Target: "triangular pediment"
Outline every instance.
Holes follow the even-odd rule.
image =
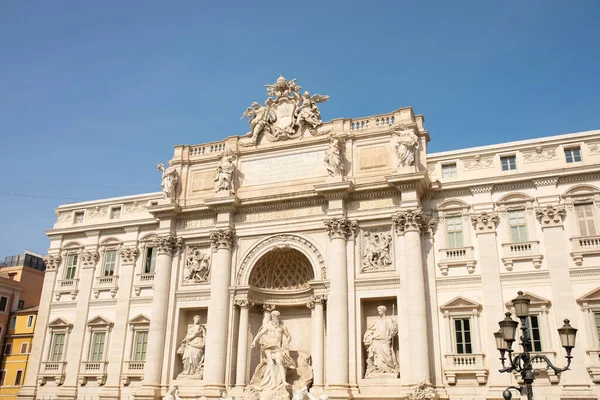
[[[577,302],[581,303],[600,302],[600,288],[597,288],[577,299]]]
[[[57,318],[48,324],[48,328],[57,329],[70,329],[73,325],[61,318]]]
[[[130,318],[129,324],[134,325],[146,325],[150,323],[150,319],[145,315],[144,314],[140,314],[135,317],[131,319]]]
[[[88,327],[102,327],[111,326],[114,324],[113,323],[100,316],[96,316],[87,322]]]
[[[443,312],[450,311],[480,310],[482,306],[478,303],[466,298],[461,296],[458,296],[441,306],[440,309]]]
[[[551,305],[550,301],[542,297],[533,294],[528,292],[524,292],[523,296],[531,300],[530,307],[542,306],[546,306],[547,307]],[[505,304],[507,308],[511,308],[512,306],[512,299],[509,301],[505,303],[507,304]]]

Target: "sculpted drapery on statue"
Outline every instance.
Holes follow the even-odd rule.
[[[394,318],[386,315],[386,306],[379,306],[377,309],[380,317],[368,328],[363,337],[363,342],[367,349],[367,365],[365,377],[376,376],[379,374],[397,374],[399,369],[397,358],[393,346],[393,339],[398,333],[398,327]]]
[[[186,261],[186,267],[184,271],[184,281],[187,282],[198,283],[207,282],[210,270],[209,262],[210,260],[210,256],[202,252],[197,248],[192,248],[188,257]]]
[[[268,97],[263,106],[256,102],[252,103],[243,114],[242,118],[249,117],[250,130],[246,135],[252,139],[248,142],[240,142],[241,146],[253,146],[258,144],[263,136],[270,142],[300,138],[306,129],[313,135],[318,135],[317,128],[322,125],[321,115],[316,103],[325,102],[330,97],[316,94],[312,96],[307,92],[300,96],[301,87],[295,83],[295,79],[288,81],[281,75],[273,85],[266,85]]]
[[[289,344],[291,340],[291,336],[286,326],[279,319],[280,314],[279,311],[273,310],[270,315],[270,319],[265,322],[259,330],[251,345],[253,347],[260,343],[261,349],[261,361],[256,368],[250,383],[246,388],[244,392],[244,400],[289,400],[290,396],[290,386],[286,379],[287,369],[296,367],[294,362],[289,354]]]
[[[172,161],[168,161],[168,168],[165,169],[163,164],[159,163],[157,166],[158,170],[162,172],[162,180],[161,187],[162,185],[163,198],[168,198],[175,202],[177,195],[177,186],[179,182],[179,176],[177,170],[172,165]]]
[[[397,141],[395,145],[398,160],[397,161],[397,166],[398,170],[406,166],[413,166],[415,162],[416,153],[419,148],[419,138],[414,134],[413,129],[407,127],[402,123],[395,125],[390,125],[389,129],[391,133],[397,136]]]
[[[334,136],[330,134],[330,142],[325,154],[324,158],[325,166],[330,176],[340,176],[344,174],[343,152],[343,148],[341,139]]]
[[[216,174],[214,181],[216,182],[216,192],[226,191],[230,194],[233,194],[233,176],[235,169],[235,165],[233,161],[235,160],[235,155],[231,150],[227,150],[221,159],[220,163],[217,167]]]
[[[187,334],[182,341],[180,346],[176,352],[182,357],[183,369],[177,378],[202,379],[204,367],[204,352],[206,332],[204,325],[200,324],[201,317],[197,314],[193,319],[193,323],[188,328]]]

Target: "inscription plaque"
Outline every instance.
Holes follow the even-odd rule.
[[[242,186],[265,184],[287,181],[326,176],[327,174],[323,163],[324,151],[317,151],[315,152],[306,153],[249,161],[245,161],[241,163]]]

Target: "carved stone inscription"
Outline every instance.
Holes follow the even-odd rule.
[[[309,178],[325,176],[327,175],[323,162],[324,151],[316,151],[318,152],[305,153],[265,159],[243,162],[240,169],[242,174],[242,186],[265,184]]]

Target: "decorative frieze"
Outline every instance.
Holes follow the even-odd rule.
[[[59,255],[49,255],[43,258],[43,259],[46,266],[46,270],[48,271],[52,271],[56,270],[59,266],[61,261],[61,256]]]
[[[392,251],[391,247],[392,241],[392,235],[388,232],[364,232],[362,240],[362,247],[361,270],[363,273],[384,271],[389,270],[393,270]]]
[[[157,254],[168,254],[170,255],[176,252],[180,249],[182,243],[182,239],[169,234],[165,236],[159,236],[153,240],[153,246],[157,248]]]
[[[588,146],[588,150],[590,154],[600,154],[600,142],[596,142],[594,143],[589,143]]]
[[[471,220],[474,225],[475,230],[477,234],[482,233],[488,233],[495,232],[496,226],[499,221],[498,213],[494,212],[486,213],[488,212],[483,212],[479,214],[471,215]]]
[[[356,221],[350,220],[346,218],[341,218],[337,219],[333,219],[324,221],[329,238],[341,238],[348,239],[354,236],[356,232],[358,225]]]
[[[124,209],[124,213],[136,213],[140,212],[148,210],[147,209],[146,205],[144,202],[140,201],[136,201],[136,202],[125,204]]]
[[[231,229],[220,230],[211,232],[209,238],[209,239],[214,250],[223,249],[232,249],[235,236],[235,231]]]
[[[83,251],[80,256],[82,266],[85,267],[91,267],[95,266],[99,258],[99,253],[96,251]]]
[[[137,258],[139,254],[139,252],[138,248],[134,247],[124,247],[120,249],[119,250],[119,255],[120,253],[122,263],[126,264],[130,264],[134,263]]]
[[[87,218],[90,219],[106,217],[108,213],[108,207],[101,207],[97,206],[97,207],[90,209],[87,210]]]
[[[429,232],[435,225],[435,221],[423,213],[422,209],[417,209],[415,210],[398,212],[395,216],[391,217],[396,233],[401,234],[411,230],[416,230],[420,232]]]
[[[543,227],[558,226],[562,225],[566,213],[564,205],[548,205],[545,207],[535,208],[536,216],[539,220],[542,226]]]
[[[186,260],[186,266],[184,270],[184,283],[204,283],[208,281],[210,270],[210,257],[207,253],[202,252],[200,248],[195,247],[190,249],[189,253]]]
[[[557,149],[555,148],[545,149],[541,146],[537,146],[534,151],[524,152],[523,157],[524,162],[531,162],[544,161],[553,160],[557,158],[557,154],[556,153]]]
[[[70,220],[72,216],[72,213],[70,212],[61,212],[63,213],[56,212],[57,220],[59,222],[65,222]]]
[[[469,160],[465,160],[463,163],[465,170],[474,170],[488,168],[492,167],[493,161],[493,157],[487,157],[483,158],[478,154],[473,157],[475,158]]]

